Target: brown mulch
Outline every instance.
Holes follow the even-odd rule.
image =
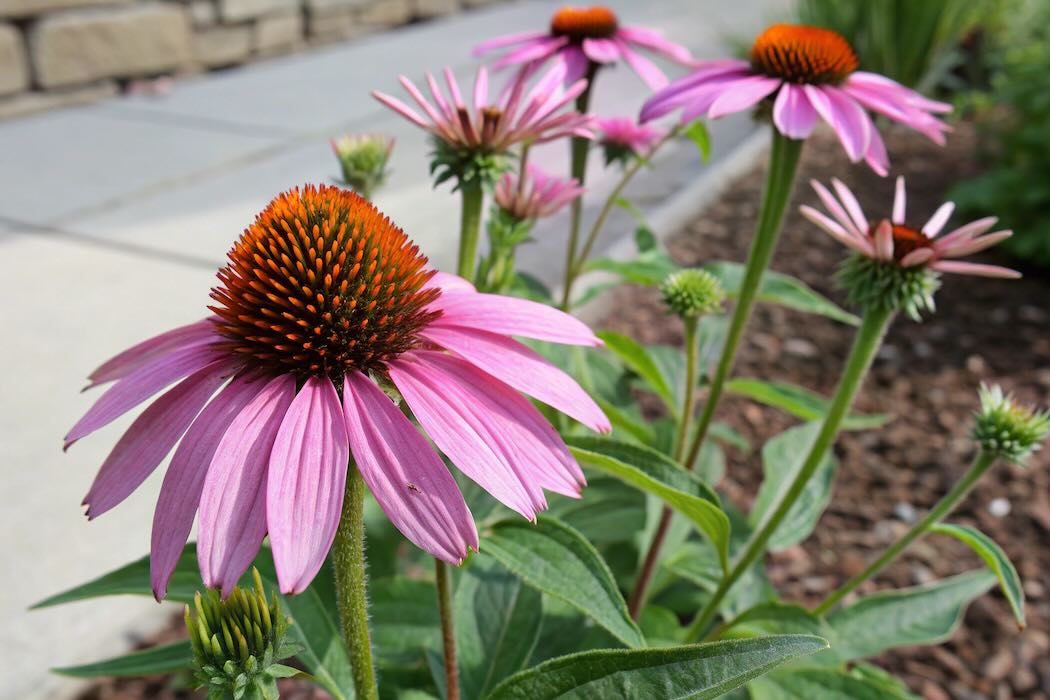
[[[937,298],[939,309],[922,323],[897,318],[856,405],[860,411],[891,413],[896,418],[881,430],[844,434],[836,447],[841,461],[833,500],[813,536],[801,545],[771,557],[770,577],[786,599],[814,605],[890,543],[955,483],[975,451],[968,435],[980,381],[999,382],[1025,402],[1046,406],[1050,399],[1050,274],[1033,268],[1019,282],[947,276]],[[960,630],[944,646],[901,649],[875,660],[928,700],[1050,699],[1050,562],[1050,452],[1033,457],[1027,469],[997,464],[951,519],[981,528],[1005,548],[1023,578],[1027,600],[1028,628],[1020,633],[1005,601],[997,592],[974,601]],[[838,176],[854,190],[869,215],[890,210],[894,182],[848,163],[837,143],[826,133],[807,144],[796,193],[772,268],[798,277],[841,304],[845,300],[832,279],[844,249],[796,213],[798,204],[820,205],[806,182]],[[737,363],[737,375],[786,380],[830,396],[854,333],[850,327],[778,307],[760,305],[755,312]],[[974,172],[974,131],[963,124],[942,149],[909,132],[895,131],[887,139],[895,170],[908,178],[909,223],[921,225],[942,202],[951,183]],[[675,259],[686,266],[718,259],[745,260],[763,182],[763,165],[734,184],[727,194],[668,244]],[[940,537],[920,542],[860,592],[919,584],[982,566],[980,560],[963,546]],[[604,326],[633,335],[646,343],[681,344],[680,323],[666,316],[653,289],[618,289],[615,310]],[[730,396],[718,414],[758,445],[794,422],[779,411]],[[760,457],[731,452],[722,490],[740,507],[749,507],[761,480]]]

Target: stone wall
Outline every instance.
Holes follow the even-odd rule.
[[[257,59],[289,53],[310,45],[352,38],[412,22],[453,13],[495,0],[0,0],[0,119],[56,107],[89,102],[124,91],[163,88],[164,79],[233,66]]]

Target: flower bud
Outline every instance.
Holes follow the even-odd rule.
[[[688,269],[670,274],[659,287],[665,304],[670,311],[683,319],[692,319],[721,310],[726,294],[719,280],[707,271],[700,269]]]
[[[1050,411],[1037,411],[1030,407],[1017,404],[1011,394],[1004,394],[1001,387],[997,385],[990,387],[982,384],[980,391],[980,408],[976,415],[973,437],[980,445],[982,450],[1014,463],[1023,464],[1029,455],[1040,448],[1040,443],[1050,432]]]
[[[935,308],[934,295],[940,285],[939,273],[929,268],[921,266],[905,267],[885,263],[860,254],[854,254],[847,258],[838,272],[838,280],[847,291],[849,303],[868,310],[884,309],[894,311],[902,311],[915,321],[920,320],[922,311],[932,312]]]
[[[185,619],[194,655],[195,674],[202,687],[207,688],[209,700],[239,699],[243,697],[277,698],[276,679],[296,674],[295,669],[276,663],[280,659],[292,655],[295,651],[284,642],[287,623],[275,593],[268,602],[259,573],[253,568],[254,592],[237,587],[224,601],[215,589],[195,593],[193,608],[186,606]]]
[[[346,136],[331,142],[333,150],[339,160],[344,183],[367,199],[384,183],[388,174],[387,166],[394,144],[394,140],[385,136],[364,134],[366,135]]]

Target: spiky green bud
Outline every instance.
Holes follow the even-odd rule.
[[[385,136],[367,134],[346,137],[330,142],[340,164],[344,183],[367,199],[371,198],[375,191],[384,184],[388,175],[388,162],[394,146],[394,140]]]
[[[838,272],[838,280],[847,291],[849,302],[863,309],[902,311],[914,320],[918,321],[922,312],[935,310],[934,294],[940,286],[939,274],[925,266],[905,267],[877,260],[858,254],[848,257]]]
[[[209,700],[278,699],[276,679],[296,674],[296,670],[276,662],[291,655],[296,651],[284,642],[287,623],[276,594],[268,600],[258,571],[253,568],[254,590],[248,591],[237,586],[224,601],[217,590],[211,589],[195,594],[193,607],[186,606],[184,616],[194,654],[195,674],[202,687],[207,688]]]
[[[430,139],[432,144],[430,171],[434,178],[435,187],[450,179],[455,181],[455,190],[469,185],[490,186],[511,166],[507,154],[483,152],[475,149],[458,149],[435,136]]]
[[[1000,386],[981,385],[980,391],[980,408],[976,415],[973,437],[980,445],[983,450],[1015,463],[1022,464],[1031,453],[1041,448],[1040,444],[1050,433],[1050,411],[1037,411],[1030,407],[1016,403],[1011,394],[1005,394]]]
[[[713,275],[703,269],[686,269],[671,274],[661,283],[660,288],[663,300],[669,311],[684,319],[692,319],[721,310],[726,297],[725,291],[720,281]]]

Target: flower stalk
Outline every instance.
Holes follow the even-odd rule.
[[[744,277],[735,304],[725,344],[709,388],[693,439],[684,462],[687,468],[692,469],[704,443],[725,385],[734,366],[737,352],[768,265],[777,243],[785,212],[791,196],[800,155],[804,141],[788,138],[774,128],[766,184],[757,227],[746,265]]]
[[[996,461],[997,455],[981,449],[967,472],[935,506],[903,536],[863,570],[833,592],[813,610],[814,614],[823,615],[832,609],[844,598],[867,580],[875,575],[898,557],[915,541],[946,517],[971,490],[976,483]]]
[[[582,215],[582,198],[578,198],[571,203],[570,216],[570,224],[565,266],[565,276],[561,309],[567,311],[570,305],[570,296],[576,262],[578,241]],[[589,139],[579,136],[572,136],[570,144],[571,152],[570,177],[576,180],[580,186],[584,186],[589,152]],[[576,98],[575,107],[576,112],[585,116],[588,111],[594,83],[600,65],[590,60],[586,74],[587,86]]]
[[[461,222],[457,269],[459,276],[469,281],[474,281],[483,201],[483,186],[479,178],[473,178],[466,181],[460,181],[461,201]]]
[[[378,700],[378,695],[368,621],[364,519],[364,502],[365,486],[357,467],[352,462],[348,468],[344,498],[341,517],[332,549],[338,607],[343,635],[352,669],[352,675],[357,697],[363,700]]]
[[[435,566],[436,584],[442,634],[444,663],[446,682],[446,700],[460,700],[460,691],[456,648],[455,641],[451,586],[451,573],[448,566],[439,559],[435,558]]]
[[[765,551],[767,543],[796,502],[836,439],[842,423],[864,379],[896,310],[890,307],[878,306],[866,310],[837,389],[822,423],[821,428],[802,465],[786,492],[781,496],[775,508],[751,537],[743,553],[720,583],[714,594],[687,629],[686,642],[694,642],[702,638],[708,626],[716,614],[720,604],[736,582]]]

